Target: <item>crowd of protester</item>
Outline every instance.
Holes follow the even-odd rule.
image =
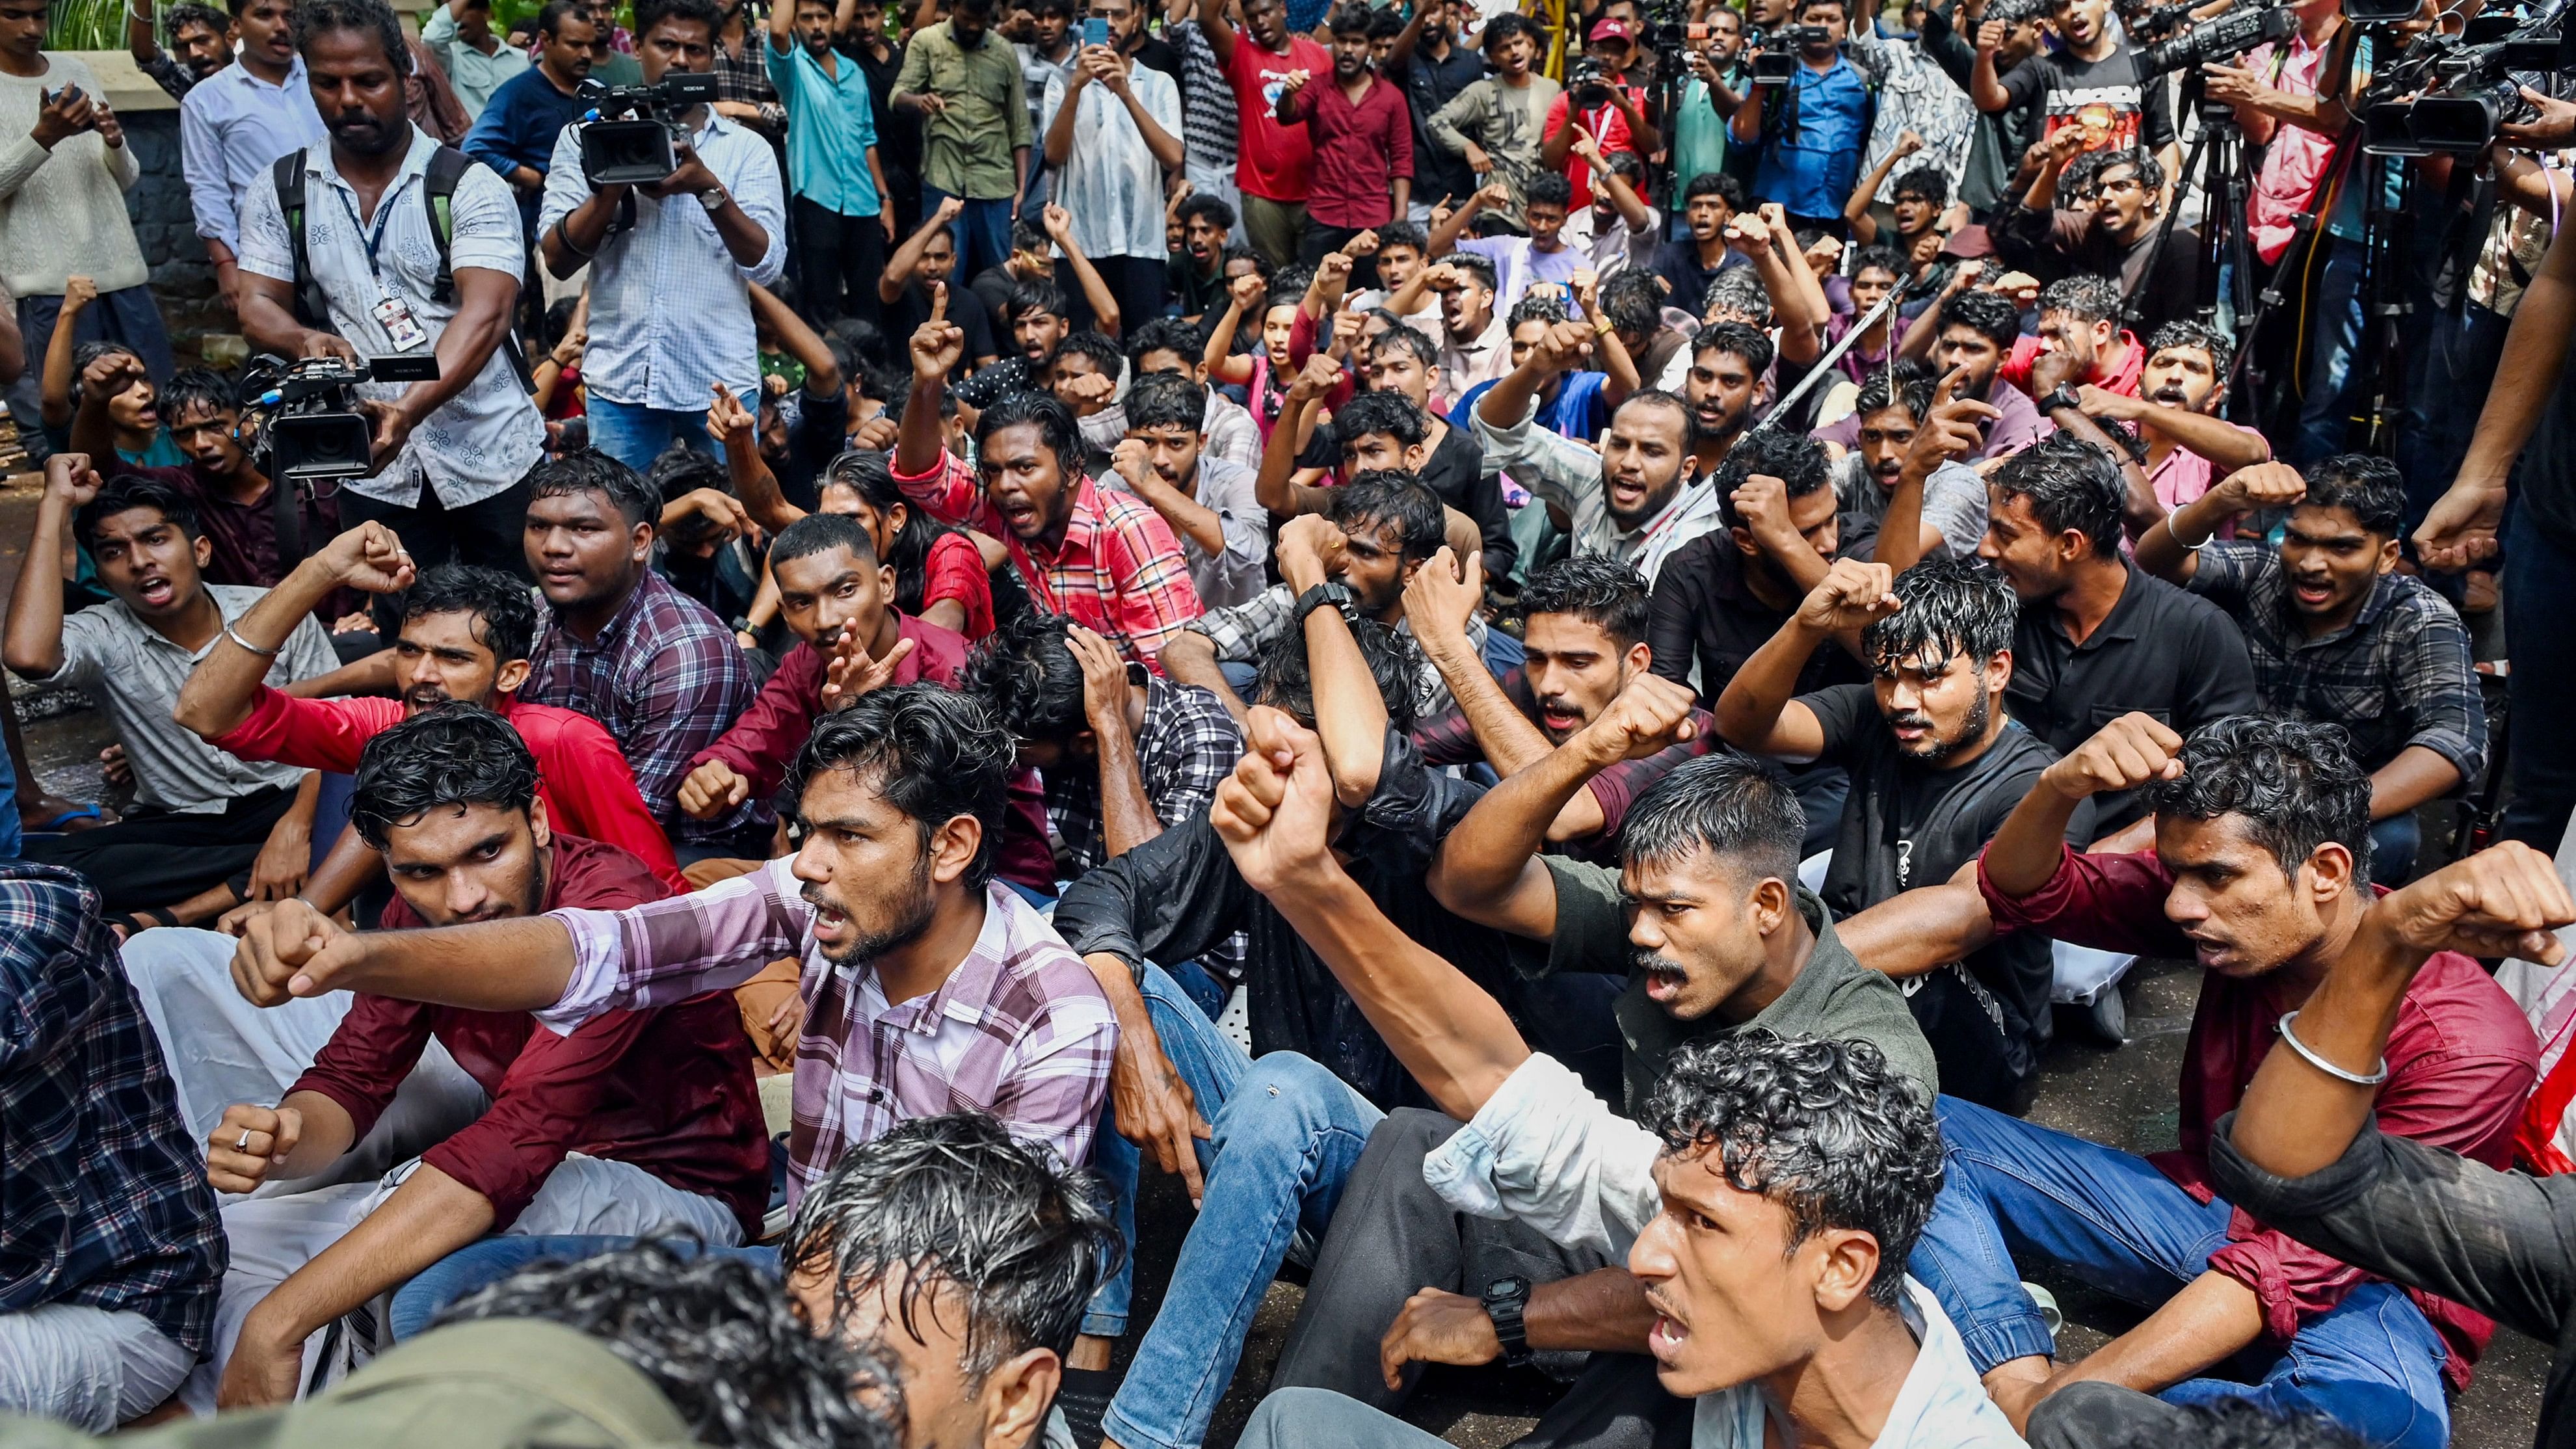
[[[1198,1449],[1283,1269],[1306,1285],[1243,1444],[1434,1446],[1399,1416],[1429,1365],[1536,1367],[1550,1385],[1531,1448],[2438,1446],[2498,1324],[2559,1343],[2534,1442],[2576,1446],[2576,1065],[2559,930],[2576,923],[2575,636],[2545,625],[2576,574],[2570,471],[2576,104],[2532,88],[2485,151],[2386,157],[2363,146],[2372,72],[2472,25],[2476,0],[2362,26],[2332,0],[2287,6],[2265,42],[2169,66],[2148,41],[2218,20],[2087,0],[1748,1],[1234,0],[557,0],[509,21],[487,0],[241,0],[128,11],[134,62],[174,99],[196,234],[249,364],[181,369],[124,202],[140,166],[93,69],[47,47],[48,0],[0,0],[0,369],[42,480],[0,643],[20,680],[82,692],[113,732],[96,801],[50,794],[7,711],[0,858],[0,1401],[8,1443],[618,1443]],[[2029,1122],[2045,1072],[2109,1073],[2140,958],[2198,975],[2166,1150],[2146,1157]],[[2026,1279],[2078,1282],[2135,1310],[2103,1347],[2060,1356],[2056,1302]],[[315,469],[313,415],[339,405],[365,453]],[[1148,1163],[1186,1192],[1189,1215],[1139,1214]],[[1139,1255],[1173,1264],[1151,1313],[1137,1306]],[[399,356],[417,380],[315,381]]]

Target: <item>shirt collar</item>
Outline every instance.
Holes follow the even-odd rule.
[[[565,631],[565,639],[574,649],[586,651],[601,651],[615,648],[643,610],[649,606],[648,594],[662,586],[657,574],[647,566],[631,595],[591,640],[584,642]],[[558,628],[563,627],[559,614],[554,620]]]
[[[2105,640],[2114,639],[2130,640],[2140,637],[2143,623],[2144,598],[2149,588],[2147,577],[2139,572],[2124,553],[2120,559],[2124,577],[2121,593],[2112,610],[2078,649],[2088,649]]]
[[[401,192],[414,176],[425,176],[429,161],[441,144],[416,125],[405,121],[410,131],[410,139],[401,165],[380,196],[377,204],[380,208]],[[338,172],[331,148],[327,144],[305,148],[307,174],[355,195],[355,189]]]
[[[2351,622],[2327,635],[2307,636],[2290,601],[2291,579],[2275,553],[2271,568],[2277,586],[2270,591],[2269,610],[2281,648],[2287,654],[2334,644],[2375,625],[2393,607],[2402,588],[2395,573],[2378,575],[2372,590]]]
[[[258,91],[270,91],[282,94],[304,87],[306,83],[306,71],[303,57],[299,54],[291,59],[287,75],[283,83],[274,86],[255,75],[237,61],[225,67],[219,74],[228,76],[234,85]]]
[[[1077,491],[1063,537],[1049,554],[1052,559],[1061,560],[1079,551],[1087,556],[1096,546],[1098,535],[1106,523],[1104,506],[1100,491],[1092,479],[1085,474]]]
[[[1014,956],[1027,935],[1014,913],[1033,913],[1017,894],[999,880],[987,883],[985,916],[977,938],[967,954],[935,990],[912,1003],[889,1003],[891,1024],[924,1036],[934,1035],[944,1019],[953,1019],[970,1024],[981,1020],[989,1007],[1006,961]]]

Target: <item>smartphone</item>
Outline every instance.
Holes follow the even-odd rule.
[[[1094,16],[1084,18],[1083,25],[1084,44],[1094,46],[1107,46],[1110,41],[1108,22],[1103,18]]]

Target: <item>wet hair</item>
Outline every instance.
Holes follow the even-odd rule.
[[[1654,274],[1643,270],[1631,270],[1617,273],[1601,282],[1598,299],[1600,310],[1618,332],[1631,336],[1650,337],[1662,327],[1662,291]]]
[[[1896,614],[1873,622],[1863,631],[1862,653],[1882,674],[1910,661],[1941,662],[1963,655],[1979,666],[2012,646],[2019,604],[2008,582],[1996,568],[1978,558],[1936,555],[1919,562],[1895,578],[1893,589],[1902,606]]]
[[[1098,372],[1115,381],[1121,376],[1125,359],[1116,340],[1096,331],[1081,331],[1070,334],[1058,344],[1054,356],[1057,361],[1068,355],[1084,357],[1091,361]]]
[[[1551,205],[1562,209],[1571,207],[1573,192],[1570,178],[1561,172],[1542,170],[1529,177],[1523,186],[1524,211],[1530,206]]]
[[[1365,4],[1344,3],[1336,6],[1327,18],[1328,32],[1337,37],[1347,35],[1368,36],[1372,30],[1373,14],[1371,7]]]
[[[1446,516],[1438,496],[1409,471],[1373,468],[1359,473],[1348,483],[1331,490],[1325,511],[1330,520],[1347,531],[1350,527],[1372,525],[1379,529],[1393,529],[1399,536],[1400,558],[1407,563],[1432,557],[1445,543]]]
[[[1679,1049],[1645,1104],[1641,1119],[1673,1155],[1703,1154],[1735,1190],[1759,1194],[1788,1212],[1790,1252],[1824,1230],[1867,1232],[1879,1248],[1878,1266],[1866,1292],[1882,1308],[1898,1306],[1911,1250],[1929,1221],[1944,1175],[1943,1147],[1929,1093],[1894,1069],[1877,1046],[1865,1040],[1779,1036],[1766,1029],[1752,1029]],[[1725,757],[1707,757],[1681,767],[1684,772]]]
[[[1036,312],[1068,320],[1071,314],[1065,294],[1054,282],[1043,278],[1028,278],[1013,284],[1001,310],[1007,325],[1015,325],[1017,320],[1027,313]]]
[[[2021,336],[2021,315],[2009,299],[1991,291],[1966,289],[1941,302],[1937,318],[1939,329],[1962,326],[1975,330],[1994,344],[1999,351],[2009,354]]]
[[[1332,432],[1342,448],[1348,450],[1361,438],[1373,434],[1388,434],[1406,448],[1420,445],[1429,434],[1429,421],[1422,408],[1401,393],[1370,391],[1356,394],[1331,420]]]
[[[1230,233],[1237,220],[1235,209],[1218,195],[1195,192],[1179,206],[1178,216],[1185,223],[1193,218],[1205,216],[1213,227]]]
[[[1498,273],[1490,259],[1475,253],[1454,253],[1440,259],[1454,270],[1469,275],[1485,290],[1490,293],[1498,291]]]
[[[524,814],[538,797],[539,774],[535,758],[515,726],[494,711],[453,700],[425,709],[371,738],[361,750],[350,801],[349,822],[370,849],[385,851],[391,828],[415,824],[434,809],[483,804]]]
[[[593,492],[603,495],[630,527],[658,522],[662,500],[659,492],[628,466],[596,448],[585,447],[542,460],[528,473],[531,500]]]
[[[102,357],[121,356],[133,359],[140,365],[141,357],[125,344],[109,340],[93,339],[77,343],[74,349],[73,362],[75,375],[85,371],[93,363]]]
[[[191,542],[203,535],[200,519],[193,500],[169,485],[133,473],[110,476],[92,501],[79,509],[74,520],[74,535],[84,548],[95,551],[98,530],[106,519],[136,508],[154,510]]]
[[[240,413],[241,407],[238,386],[228,377],[211,369],[198,367],[179,370],[158,391],[157,407],[164,419],[176,419],[188,410],[199,409],[217,413]]]
[[[410,76],[413,67],[411,53],[392,9],[382,0],[299,0],[290,17],[291,39],[298,53],[309,60],[312,46],[321,35],[351,31],[370,35],[380,43],[389,65],[397,75]]]
[[[1533,290],[1524,294],[1510,309],[1506,318],[1507,329],[1517,331],[1523,324],[1534,321],[1551,326],[1573,320],[1564,298],[1553,290],[1543,291]]]
[[[1749,325],[1767,326],[1774,315],[1774,308],[1767,290],[1752,267],[1732,267],[1720,271],[1712,280],[1704,296],[1700,310],[1703,316],[1722,309],[1753,320]]]
[[[1770,339],[1758,328],[1740,322],[1726,321],[1702,326],[1692,337],[1690,347],[1694,360],[1700,353],[1713,350],[1742,359],[1757,377],[1770,367],[1775,351]]]
[[[1070,410],[1050,393],[1022,390],[1005,394],[977,417],[973,433],[979,464],[988,457],[988,441],[1005,428],[1026,425],[1036,426],[1042,445],[1057,457],[1065,489],[1076,489],[1085,473],[1086,448]]]
[[[1982,19],[2002,21],[2009,26],[2032,23],[2042,20],[2052,13],[2054,0],[1992,0],[1982,14]]]
[[[882,517],[900,505],[905,511],[905,523],[878,560],[896,570],[895,608],[916,616],[923,608],[928,575],[927,558],[939,539],[952,530],[909,501],[892,479],[887,453],[853,450],[837,455],[827,466],[817,488],[836,484],[849,488]]]
[[[1731,494],[1755,474],[1776,477],[1783,481],[1787,498],[1794,500],[1807,497],[1830,486],[1830,465],[1821,445],[1807,435],[1762,426],[1747,433],[1735,443],[1712,477],[1724,527],[1733,528],[1744,524],[1731,503]]]
[[[870,780],[885,801],[913,820],[925,849],[932,831],[955,817],[972,814],[982,825],[981,844],[963,876],[964,885],[980,890],[993,876],[1007,802],[1007,782],[1015,757],[1014,743],[976,698],[937,685],[919,684],[875,690],[817,723],[791,769],[781,798],[795,803],[801,819],[803,796],[814,781],[832,770],[848,769]]]
[[[516,576],[494,568],[451,563],[429,569],[395,602],[402,622],[441,614],[462,613],[480,621],[473,636],[493,653],[496,665],[530,658],[536,631],[536,609],[527,584]]]
[[[2117,319],[2122,305],[2122,296],[2118,283],[2105,276],[2080,273],[2061,278],[2047,285],[2039,295],[2037,309],[2042,316],[2060,312],[2087,325]]]
[[[767,554],[771,567],[827,552],[837,548],[847,549],[861,568],[875,568],[879,564],[870,533],[858,519],[847,514],[816,512],[794,521],[778,533]]]
[[[1692,177],[1683,189],[1684,204],[1704,196],[1715,196],[1722,200],[1730,211],[1744,210],[1747,199],[1743,186],[1736,178],[1719,172],[1708,172]]]
[[[1565,614],[1580,618],[1608,635],[1622,652],[1646,640],[1651,597],[1646,581],[1633,567],[1600,554],[1564,559],[1533,572],[1520,595],[1524,615]]]
[[[998,1119],[982,1112],[961,1111],[903,1121],[843,1153],[826,1176],[804,1193],[786,1237],[780,1260],[794,1273],[830,1276],[836,1331],[864,1294],[900,1274],[899,1318],[905,1330],[923,1340],[918,1322],[943,1287],[964,1299],[964,1369],[970,1394],[1006,1359],[1036,1347],[1069,1354],[1091,1295],[1123,1258],[1122,1238],[1098,1204],[1099,1186],[1089,1173],[1069,1168],[1045,1147],[1016,1140]]]
[[[1863,271],[1875,268],[1890,273],[1900,284],[1909,276],[1910,267],[1904,255],[1892,246],[1872,245],[1859,250],[1853,260],[1851,274],[1855,278]]]
[[[1913,359],[1899,359],[1890,367],[1872,370],[1859,389],[1854,406],[1854,417],[1863,417],[1901,404],[1918,425],[1927,417],[1938,385],[1928,365]]]
[[[1784,777],[1750,757],[1730,753],[1706,755],[1683,763],[1649,787],[1632,805],[1621,835],[1621,849],[1627,863],[1641,866],[1673,864],[1700,850],[1735,864],[1747,883],[1772,877],[1795,885],[1806,821],[1803,807]]]
[[[1887,194],[1893,201],[1910,196],[1922,197],[1937,209],[1947,204],[1950,194],[1948,178],[1940,167],[1932,165],[1920,165],[1898,174],[1887,187]]]
[[[2405,487],[2403,476],[2391,460],[2366,454],[2346,453],[2329,457],[2304,470],[2307,486],[2301,506],[2341,508],[2351,512],[2366,532],[2385,538],[2396,538],[2403,526]]]
[[[2011,455],[1990,478],[1999,498],[2026,497],[2037,520],[2053,537],[2073,529],[2088,538],[2095,557],[2112,557],[2119,547],[2127,490],[2119,463],[2109,452],[2070,433],[2054,433]]]
[[[1170,351],[1182,358],[1184,373],[1203,356],[1206,334],[1201,326],[1176,317],[1150,319],[1135,328],[1126,336],[1126,356],[1132,370],[1142,375],[1141,362],[1146,355],[1157,351]]]
[[[1124,402],[1127,427],[1130,433],[1158,427],[1178,427],[1196,435],[1204,430],[1208,398],[1203,388],[1184,374],[1154,373],[1133,379]]]
[[[1406,219],[1396,219],[1377,228],[1380,251],[1396,246],[1408,247],[1418,252],[1428,252],[1428,234],[1421,225]]]
[[[1372,619],[1352,621],[1349,628],[1381,697],[1392,729],[1408,734],[1422,711],[1421,655],[1410,637]],[[1285,627],[1263,648],[1257,673],[1254,702],[1282,710],[1312,729],[1315,715],[1310,662],[1303,630]]]
[[[2233,350],[2228,340],[2213,328],[2194,321],[2180,320],[2162,324],[2149,337],[2146,356],[2151,360],[2155,354],[2168,349],[2195,349],[2205,351],[2211,359],[2214,374],[2223,381],[2232,362]]]
[[[541,1261],[447,1307],[435,1321],[438,1326],[502,1319],[529,1319],[555,1323],[583,1332],[648,1378],[687,1426],[690,1442],[725,1449],[900,1449],[900,1384],[874,1356],[802,1322],[772,1275],[742,1258],[713,1252],[686,1238],[642,1242],[569,1263]]]
[[[725,26],[722,13],[713,0],[639,0],[634,11],[633,35],[640,41],[660,25],[672,21],[701,23],[706,26],[711,42]]]
[[[1441,350],[1429,335],[1408,323],[1394,322],[1369,345],[1373,362],[1383,355],[1399,353],[1410,356],[1428,368],[1437,367]]]
[[[959,687],[982,701],[996,723],[1018,740],[1062,744],[1087,729],[1085,674],[1068,641],[1069,619],[1031,608],[997,627],[993,633],[976,645],[967,662]]]
[[[2187,738],[2181,753],[2182,775],[2146,786],[2145,801],[2157,816],[2201,822],[2232,815],[2241,819],[2247,836],[2275,857],[2285,874],[2293,874],[2322,843],[2340,843],[2352,854],[2355,883],[2368,881],[2371,856],[2371,781],[2352,755],[2350,735],[2340,723],[2285,719],[2250,714],[2232,716],[2206,724]]]
[[[2170,1422],[2164,1414],[2140,1421],[2100,1442],[2100,1449],[2170,1449],[2181,1443],[2200,1449],[2364,1449],[2365,1441],[2318,1413],[2287,1411],[2251,1398],[2221,1397],[2175,1407],[2182,1423]],[[2068,1408],[2086,1398],[2112,1396],[2123,1392],[2108,1383],[2076,1383],[2067,1386]],[[2066,1417],[2065,1422],[2112,1422],[2105,1419],[2088,1419],[2079,1411]]]

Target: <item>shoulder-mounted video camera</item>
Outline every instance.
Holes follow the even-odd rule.
[[[2194,69],[2207,63],[2231,60],[2261,45],[2285,41],[2298,30],[2297,15],[2286,5],[2242,6],[2195,25],[2188,26],[2139,51],[2135,62],[2142,77],[2155,77],[2177,70]]]
[[[440,375],[435,354],[386,355],[356,365],[336,357],[309,358],[289,363],[267,357],[256,362],[243,392],[269,414],[263,434],[270,454],[269,475],[293,483],[372,475],[374,424],[357,407],[356,387],[361,383],[432,381]]]
[[[2532,119],[2536,111],[2518,92],[2524,75],[2536,82],[2548,73],[2576,73],[2576,46],[2555,5],[2531,19],[2496,13],[2480,14],[2457,36],[2431,30],[2416,38],[2395,61],[2382,67],[2361,99],[2365,153],[2375,155],[2473,154],[2486,150],[2497,138],[2499,127]],[[2412,19],[2414,9],[2393,15],[2400,0],[2382,0],[2396,20]]]
[[[580,134],[580,158],[584,176],[592,185],[653,184],[669,176],[679,165],[674,143],[688,134],[683,117],[696,108],[717,100],[717,78],[711,73],[674,71],[650,86],[611,87],[596,81],[584,81],[578,96],[591,104]]]

